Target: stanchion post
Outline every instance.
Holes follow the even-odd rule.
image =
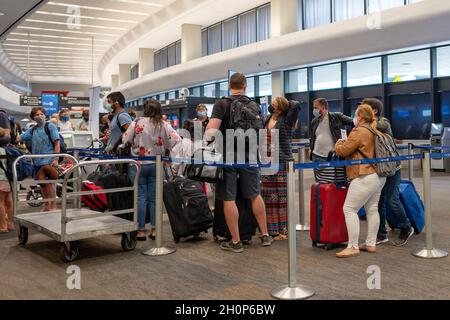
[[[172,247],[163,246],[163,169],[162,156],[158,155],[156,158],[156,201],[155,205],[156,209],[156,247],[147,250],[142,252],[143,255],[150,256],[159,256],[168,255],[176,252],[176,248]]]
[[[412,158],[410,161],[409,159],[408,171],[408,175],[409,181],[413,182],[414,178],[414,161]],[[408,155],[412,156],[413,154],[414,156],[414,145],[411,143],[409,143],[408,146]]]
[[[306,208],[305,185],[305,181],[304,170],[299,170],[298,174],[299,206],[299,224],[296,225],[296,231],[310,231],[310,225],[306,221]],[[304,164],[306,161],[305,150],[305,146],[301,146],[299,150],[299,163]]]
[[[288,285],[276,289],[271,292],[272,297],[282,300],[303,300],[312,297],[315,293],[309,289],[299,286],[297,282],[297,252],[296,221],[295,198],[295,173],[294,162],[290,161],[288,164],[288,218],[289,256],[288,260],[289,264],[288,271]]]
[[[75,180],[73,184],[74,193],[75,192],[80,192],[81,190],[81,185],[79,181],[79,173],[77,169],[74,173]],[[79,197],[75,197],[74,200],[74,204],[75,208],[81,209],[81,198]],[[79,154],[79,150],[74,150],[73,156],[74,156],[78,163],[80,158]]]
[[[430,153],[424,153],[423,166],[423,177],[424,199],[425,206],[426,240],[426,247],[423,249],[412,253],[415,257],[427,259],[433,259],[444,258],[448,256],[447,252],[437,249],[433,247],[432,220],[431,192],[431,178],[430,157]]]

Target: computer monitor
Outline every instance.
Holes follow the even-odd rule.
[[[443,129],[443,124],[440,123],[440,124],[433,123],[431,126],[431,136],[438,136],[442,135]]]

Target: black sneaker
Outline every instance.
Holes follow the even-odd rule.
[[[240,253],[244,252],[244,250],[242,242],[234,243],[232,242],[234,241],[231,241],[227,242],[222,242],[220,246],[221,249],[226,251],[230,251],[236,253]]]
[[[389,242],[389,240],[386,234],[385,236],[379,235],[378,237],[377,235],[377,240],[376,244],[379,245]]]
[[[414,230],[411,226],[410,230],[406,231],[402,230],[398,238],[393,244],[395,246],[401,247],[406,245],[411,237],[414,235]]]
[[[274,241],[272,237],[268,235],[265,235],[260,237],[262,244],[261,244],[263,247],[267,247],[272,245],[273,241]]]

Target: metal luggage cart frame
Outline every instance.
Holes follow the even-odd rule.
[[[140,173],[140,166],[138,162],[133,160],[117,160],[78,162],[73,156],[67,155],[24,155],[15,160],[13,167],[13,190],[14,220],[19,228],[19,243],[24,246],[28,241],[28,229],[34,230],[45,235],[62,244],[60,251],[63,262],[72,262],[78,258],[78,241],[103,235],[122,234],[121,246],[124,251],[131,251],[135,249],[137,244],[138,218],[138,181]],[[67,171],[63,180],[35,181],[35,184],[62,183],[61,209],[49,212],[18,213],[18,206],[20,202],[28,203],[29,201],[19,201],[18,193],[17,168],[17,163],[23,159],[53,158],[58,157],[70,158],[76,164]],[[116,165],[118,164],[128,164],[136,167],[137,173],[132,187],[109,189],[94,191],[81,191],[81,169],[87,166],[97,165]],[[134,196],[132,209],[116,211],[99,212],[81,207],[81,197],[91,195],[121,193],[133,191]],[[133,213],[133,221],[125,220],[117,215]],[[68,182],[74,182],[74,192],[68,192]],[[68,199],[74,199],[74,209],[68,209]],[[42,202],[48,202],[55,199],[43,199]]]

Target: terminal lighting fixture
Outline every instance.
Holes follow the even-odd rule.
[[[3,16],[6,15],[2,12],[0,12],[0,16]]]

